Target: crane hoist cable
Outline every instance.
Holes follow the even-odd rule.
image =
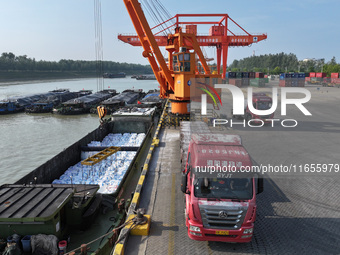
[[[165,19],[164,17],[161,13],[161,9],[156,1],[151,1],[153,6],[154,6],[154,8],[158,15],[161,21],[161,23],[163,23],[167,20],[165,16]],[[165,28],[168,32],[168,33],[172,33],[171,32],[167,26],[165,25],[167,24],[164,24]],[[163,24],[161,25],[164,30]]]
[[[170,34],[171,32],[170,27],[174,25],[175,23],[175,22],[172,15],[169,12],[162,3],[158,0],[154,0],[154,2],[160,7],[158,7],[161,12],[163,12],[164,18],[165,16],[165,21],[168,21],[165,23],[169,23],[171,24],[167,26],[167,29]]]
[[[166,17],[166,20],[168,20],[172,18],[172,16],[169,12],[160,1],[156,0],[155,1],[160,7],[160,8],[163,12]],[[174,24],[174,23],[173,19],[171,22]]]
[[[144,5],[149,14],[152,18],[156,25],[157,24],[161,24],[162,31],[163,30],[167,29],[165,28],[167,27],[164,27],[162,23],[163,23],[163,19],[162,18],[160,19],[157,15],[157,14],[152,7],[148,1],[149,0],[144,0]],[[162,33],[165,35],[167,35],[164,32]]]
[[[151,9],[149,5],[143,1],[141,1],[142,6],[144,10],[146,10],[149,15],[152,19],[155,24],[157,24],[157,22],[154,16],[154,12],[153,14],[152,11],[149,9]]]
[[[168,22],[172,23],[173,26],[174,22],[170,14],[161,3],[157,0],[142,0],[145,2],[143,3],[142,3],[149,14],[152,18],[156,25],[160,24],[159,25],[160,30],[164,36],[167,36],[167,33],[171,33],[170,26],[165,24]]]
[[[94,19],[95,27],[94,25],[95,31],[95,47],[96,63],[97,83],[97,91],[100,91],[104,89],[103,70],[103,46],[102,33],[101,2],[100,0],[94,0]]]

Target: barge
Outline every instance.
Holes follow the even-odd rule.
[[[156,77],[153,75],[140,75],[136,77],[136,80],[156,80]]]
[[[126,73],[122,72],[118,72],[120,73],[105,73],[103,74],[103,78],[124,78],[126,77]]]
[[[24,111],[24,107],[19,105],[17,102],[10,100],[2,100],[4,101],[0,101],[0,115],[7,114],[16,113]]]
[[[17,97],[10,97],[9,99],[0,101],[0,114],[8,114],[21,112],[26,111],[30,113],[38,113],[42,112],[43,113],[52,111],[51,107],[54,107],[63,102],[70,99],[87,95],[91,94],[92,92],[88,90],[84,90],[77,92],[71,92],[67,89],[57,89],[59,90],[48,91],[50,92],[25,96],[23,97],[15,96]]]
[[[153,106],[157,107],[159,109],[163,108],[165,103],[165,99],[160,98],[160,91],[158,90],[149,90],[147,94],[140,102],[142,105],[146,105],[150,107]]]
[[[125,90],[125,91],[106,100],[101,103],[107,110],[108,112],[106,113],[110,114],[122,107],[123,107],[127,105],[136,104],[138,100],[140,100],[146,94],[141,90]],[[96,108],[92,108],[91,112],[96,113],[97,109]]]
[[[75,92],[71,92],[68,90],[55,90],[53,95],[51,95],[44,99],[38,101],[25,108],[25,112],[28,113],[48,113],[53,111],[53,107],[55,107],[66,101],[76,98],[80,96],[83,96],[84,92],[83,91]]]
[[[113,90],[104,90],[93,94],[87,95],[74,99],[69,100],[65,102],[59,107],[53,109],[53,113],[55,113],[65,115],[74,115],[79,114],[90,113],[90,111],[93,107],[97,107],[101,102],[107,99],[116,95],[118,95],[117,94],[116,90],[111,89]]]
[[[81,246],[89,248],[92,254],[108,254],[112,250],[119,231],[114,230],[124,222],[128,207],[150,146],[155,125],[159,118],[154,107],[148,110],[144,109],[144,114],[126,113],[105,123],[60,153],[13,184],[5,184],[0,187],[0,238],[10,240],[14,234],[20,235],[22,239],[36,238],[41,235],[55,235],[60,242],[67,243],[67,251],[79,251]]]

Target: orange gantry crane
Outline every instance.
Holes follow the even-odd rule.
[[[190,101],[190,91],[191,79],[195,78],[206,81],[206,78],[225,78],[227,63],[228,47],[233,46],[247,46],[258,42],[267,38],[266,34],[251,35],[226,14],[178,14],[151,29],[138,0],[123,0],[138,35],[128,35],[118,34],[119,39],[134,46],[142,46],[144,50],[142,55],[147,58],[160,85],[160,96],[163,98],[169,98],[171,102],[171,113],[176,114],[184,115],[189,113],[188,104]],[[200,46],[215,46],[217,54],[217,74],[212,74]],[[209,35],[197,35],[197,27],[199,24],[207,24],[212,25],[209,31]],[[242,30],[244,31],[245,35],[237,35],[228,29],[228,21],[232,22]],[[182,18],[191,18],[194,17],[209,17],[218,18],[218,21],[183,21]],[[165,60],[160,50],[159,46],[164,46],[168,52],[168,64]],[[170,33],[166,35],[158,35],[170,29],[174,29],[174,33]],[[158,28],[162,30],[154,33],[151,31]],[[169,26],[165,24],[170,22],[174,23]],[[221,59],[223,68],[221,75]],[[203,71],[200,70],[199,66],[203,67]]]

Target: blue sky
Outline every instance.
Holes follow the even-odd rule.
[[[172,15],[179,13],[226,13],[250,33],[268,33],[268,39],[250,47],[229,48],[228,64],[231,64],[233,60],[251,56],[254,50],[256,55],[285,52],[286,53],[295,53],[299,59],[310,58],[325,58],[328,62],[334,55],[340,63],[340,22],[338,22],[340,6],[340,0],[301,0],[297,1],[289,0],[284,1],[254,0],[243,1],[215,0],[208,1],[198,0],[174,0],[170,1],[160,0]],[[31,58],[55,61],[62,59],[95,60],[94,5],[94,0],[13,0],[0,2],[0,52],[12,52],[16,55],[26,55]],[[105,60],[121,62],[148,64],[147,60],[142,57],[142,48],[125,44],[117,39],[118,33],[135,33],[133,26],[122,0],[101,0],[102,16],[103,51]],[[211,57],[214,53],[214,49],[206,49],[207,52]],[[151,18],[147,16],[151,26],[155,25]],[[198,31],[204,33],[208,33],[208,27],[205,31]],[[236,34],[240,32],[235,29]]]

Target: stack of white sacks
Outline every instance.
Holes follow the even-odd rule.
[[[93,166],[81,165],[81,162],[80,162],[66,170],[64,174],[60,178],[53,181],[54,184],[97,184],[100,186],[99,193],[106,194],[114,193],[118,187],[137,152],[118,151],[118,152],[101,161]],[[138,133],[125,133],[123,134],[110,134],[105,137],[102,142],[93,141],[87,145],[92,147],[99,146],[136,147],[140,147],[145,136],[145,133],[136,134]]]

